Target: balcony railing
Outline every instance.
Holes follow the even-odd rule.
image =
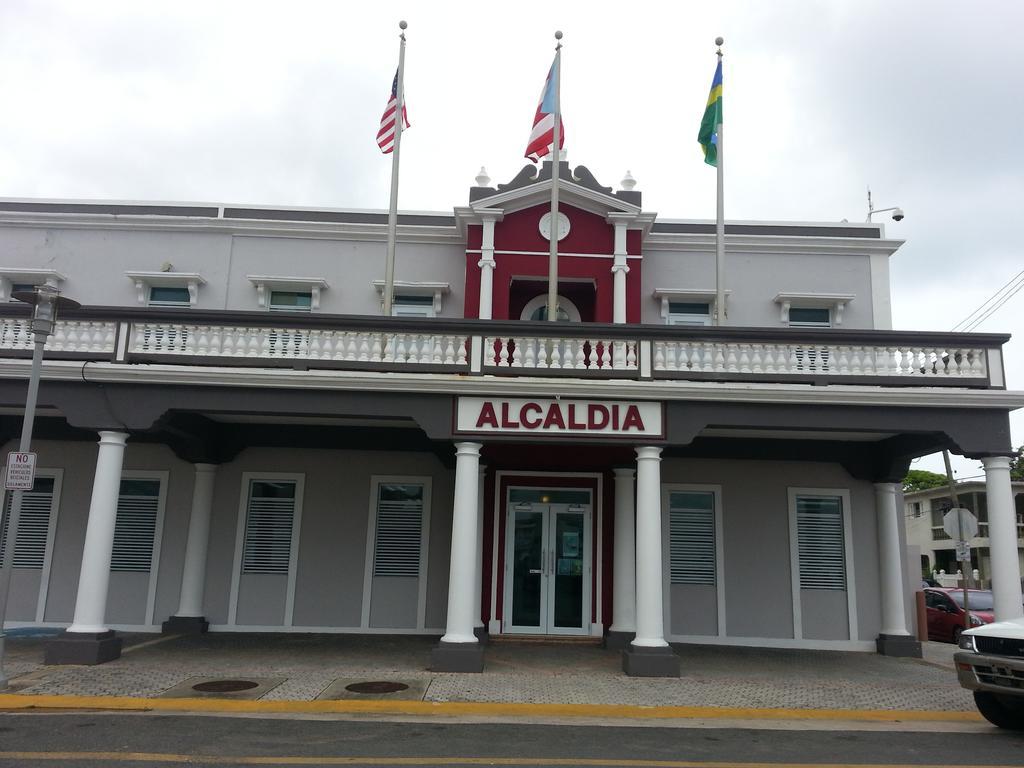
[[[441,372],[472,375],[868,384],[894,386],[1003,387],[1001,349],[1008,335],[778,328],[726,328],[398,318],[333,315],[285,315],[278,313],[108,307],[90,307],[66,313],[46,345],[48,359],[106,360],[125,364],[142,363]],[[0,309],[0,357],[28,356],[33,343],[25,308],[12,305]]]

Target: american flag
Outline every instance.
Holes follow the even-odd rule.
[[[398,74],[396,70],[388,103],[382,116],[377,137],[377,142],[384,154],[392,153],[394,147],[395,132],[396,122],[395,117],[397,100]],[[404,128],[410,127],[405,104],[403,103],[402,112]]]
[[[526,150],[525,157],[535,163],[552,152],[554,125],[554,114],[556,110],[554,88],[554,79],[557,75],[557,58],[549,71],[536,111],[533,127]],[[564,148],[565,138],[564,125],[559,114],[559,149]]]

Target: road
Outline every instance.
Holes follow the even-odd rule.
[[[983,725],[955,728],[940,725],[916,730],[850,730],[838,725],[823,730],[775,725],[769,728],[677,727],[571,723],[554,725],[523,723],[354,720],[203,716],[132,713],[0,713],[0,766],[68,766],[74,768],[174,765],[430,766],[447,765],[582,766],[658,766],[662,768],[755,768],[766,764],[796,766],[1019,766],[1024,764],[1024,734],[1001,732]]]

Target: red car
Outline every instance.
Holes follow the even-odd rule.
[[[924,588],[926,605],[928,632],[929,640],[958,643],[960,635],[964,628],[963,590],[948,588]],[[970,627],[977,627],[994,622],[994,612],[993,596],[991,590],[982,590],[968,589],[968,606],[970,613]]]

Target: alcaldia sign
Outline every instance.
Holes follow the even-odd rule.
[[[456,413],[456,433],[489,433],[539,436],[552,435],[583,437],[636,437],[663,438],[663,411],[661,402],[603,401],[559,399],[458,397]]]

